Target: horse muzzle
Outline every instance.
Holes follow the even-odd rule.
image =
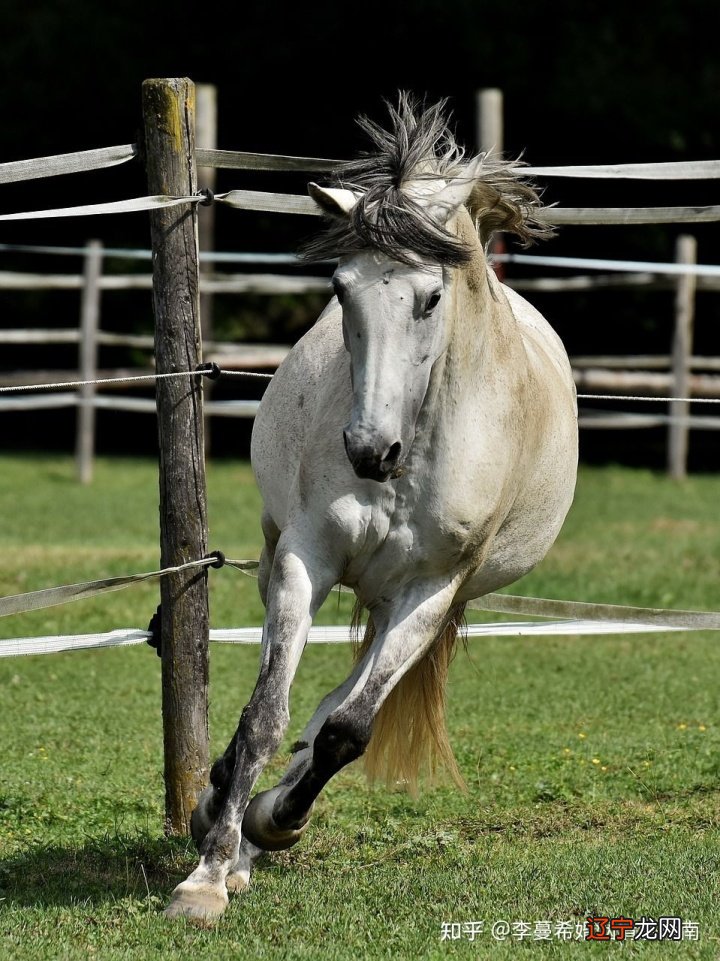
[[[396,441],[389,445],[385,443],[368,443],[367,438],[359,437],[353,432],[347,429],[343,433],[346,453],[356,475],[360,478],[374,480],[381,483],[385,482],[392,477],[400,476],[400,464],[403,448],[400,441]]]

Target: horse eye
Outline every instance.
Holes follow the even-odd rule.
[[[439,302],[441,298],[441,292],[434,292],[430,297],[427,302],[426,309],[426,313],[429,313],[433,311]]]

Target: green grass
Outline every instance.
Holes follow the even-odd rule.
[[[589,911],[611,916],[676,915],[701,924],[698,943],[624,946],[627,955],[716,959],[720,934],[717,905],[720,864],[720,731],[717,696],[720,653],[715,633],[475,641],[452,665],[449,725],[469,794],[438,788],[416,798],[366,786],[359,770],[350,768],[331,782],[319,801],[312,828],[298,847],[270,857],[254,876],[253,885],[214,928],[167,922],[159,913],[171,889],[194,866],[194,849],[183,839],[164,839],[158,659],[146,647],[0,660],[0,733],[3,754],[0,802],[0,959],[30,959],[321,958],[507,958],[529,948],[538,957],[577,957],[620,949],[579,943],[496,943],[489,934],[445,944],[439,939],[443,921],[581,921]],[[614,603],[716,609],[720,566],[717,478],[696,476],[680,486],[648,472],[608,468],[582,470],[575,504],[558,543],[541,567],[512,588],[512,592]],[[151,462],[100,460],[93,487],[81,490],[64,458],[4,457],[0,459],[0,593],[7,594],[112,574],[153,569],[157,564],[157,470]],[[157,585],[140,585],[127,591],[2,620],[2,637],[106,630],[145,625],[157,604]],[[260,544],[259,501],[247,464],[218,462],[209,469],[211,546],[235,557],[257,557]],[[216,645],[211,659],[211,728],[214,753],[223,749],[254,683],[258,649]],[[341,647],[310,647],[304,656],[293,692],[290,744],[325,691],[346,676],[349,654]],[[213,627],[259,623],[262,615],[254,580],[227,568],[210,574]],[[324,624],[347,620],[350,601],[333,595],[320,614]],[[283,751],[265,773],[264,785],[276,780],[288,756]]]

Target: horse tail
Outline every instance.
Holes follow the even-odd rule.
[[[431,783],[437,781],[442,771],[463,791],[467,789],[453,753],[446,726],[446,690],[449,667],[454,656],[459,629],[464,625],[464,604],[452,609],[449,623],[423,658],[404,675],[385,700],[374,720],[371,739],[364,755],[366,775],[370,781],[383,780],[389,785],[403,784],[412,794],[416,794],[421,773],[427,775]],[[354,655],[356,662],[363,657],[374,640],[375,628],[369,615],[362,642],[355,644]],[[363,608],[356,603],[352,624],[357,638]]]

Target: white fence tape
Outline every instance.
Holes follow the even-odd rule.
[[[118,201],[61,208],[5,214],[0,215],[0,221],[31,220],[135,212],[171,207],[186,204],[198,203],[206,198],[202,196],[178,197],[162,195],[155,195]]]
[[[720,206],[695,206],[691,207],[627,208],[572,208],[550,207],[536,211],[536,218],[550,225],[617,225],[714,222],[720,221]],[[223,195],[217,195],[215,199],[236,209],[303,215],[320,216],[322,211],[309,196],[242,190],[233,190]]]
[[[505,623],[469,624],[465,632],[468,638],[482,637],[559,636],[598,635],[632,633],[648,633],[684,630],[678,627],[663,627],[641,624],[630,624],[622,622],[602,622],[586,620],[564,620],[552,622],[543,621],[534,622],[530,621]],[[231,643],[259,643],[262,637],[262,628],[253,628],[210,630],[210,640]],[[321,627],[311,627],[308,639],[310,643],[349,643],[351,639],[351,630],[346,626]]]
[[[134,159],[137,154],[137,147],[131,144],[110,147],[39,158],[11,162],[0,164],[0,184],[23,181],[52,176],[89,171],[119,165]]]
[[[136,629],[119,629],[108,633],[47,636],[7,639],[0,640],[0,657],[4,657],[65,652],[75,650],[129,646],[146,642],[150,635],[147,631]]]
[[[662,180],[707,180],[720,178],[720,161],[707,160],[703,161],[677,161],[673,162],[590,165],[548,166],[526,166],[522,171],[532,176],[584,178]],[[341,166],[345,160],[261,154],[224,150],[197,148],[196,153],[197,166],[209,166],[217,168],[272,171],[278,170],[315,171],[332,171]]]
[[[541,256],[510,253],[493,255],[492,262],[513,263],[530,266],[558,268],[558,269],[571,268],[609,271],[671,275],[686,275],[720,277],[720,265],[690,264],[617,260],[609,260],[597,258],[579,258],[555,256]]]
[[[331,172],[344,162],[340,160],[331,159],[243,152],[208,148],[196,148],[195,157],[197,166],[228,169],[266,171]]]
[[[0,398],[0,412],[58,409],[80,406],[89,402],[93,408],[135,413],[156,414],[156,401],[146,398],[94,396],[91,401],[83,400],[76,393]],[[651,428],[676,423],[693,429],[708,430],[720,430],[720,418],[707,416],[699,417],[682,417],[661,414],[657,415],[626,412],[607,412],[587,410],[579,413],[578,423],[581,428],[606,428],[622,426],[628,428]],[[205,413],[214,417],[231,417],[249,419],[256,417],[260,402],[252,400],[238,400],[216,401],[204,401],[203,409]],[[579,399],[603,400],[602,395],[578,395]],[[663,398],[643,397],[643,401],[664,400]],[[703,399],[711,403],[720,403],[720,399]],[[697,402],[698,398],[690,398],[691,403]],[[620,397],[610,397],[615,400],[624,399]]]
[[[218,566],[218,555],[211,555],[201,559],[154,571],[99,579],[19,594],[0,597],[0,617],[20,613],[42,609],[84,599],[101,594],[121,590],[133,584],[198,568]],[[242,571],[255,570],[258,566],[258,562],[252,561],[222,559],[224,563]]]
[[[567,177],[617,179],[680,180],[713,179],[720,178],[720,160],[650,163],[552,166],[529,166],[524,169],[529,175],[547,177]],[[139,152],[136,145],[128,144],[0,164],[0,184],[100,169],[124,163],[135,158]],[[199,167],[272,171],[332,171],[342,164],[343,160],[266,154],[203,148],[196,148],[196,162]]]
[[[617,622],[596,622],[584,620],[572,620],[556,622],[528,622],[477,624],[467,625],[467,638],[490,637],[585,636],[683,631],[681,627],[665,627]],[[47,654],[77,650],[131,646],[144,643],[152,636],[149,632],[138,629],[119,629],[108,633],[15,638],[0,640],[0,657]],[[259,644],[262,637],[262,627],[233,629],[217,629],[209,631],[211,642],[242,644]],[[351,642],[351,632],[347,626],[311,627],[307,643],[316,644],[341,644]]]
[[[647,608],[558,600],[492,593],[467,602],[468,609],[519,615],[524,617],[563,618],[562,623],[533,622],[529,623],[468,625],[468,636],[587,635],[674,631],[720,630],[720,612],[710,612]],[[232,560],[220,557],[217,553],[196,561],[156,571],[85,582],[0,598],[0,616],[40,609],[122,589],[135,583],[195,568],[218,566],[218,561],[245,573],[255,570],[259,562],[252,560]],[[97,635],[83,634],[0,640],[0,656],[48,653],[77,649],[120,646],[140,643],[152,636],[146,630],[126,629]],[[262,632],[261,627],[210,631],[211,640],[239,643],[258,643]],[[310,633],[311,643],[343,643],[349,640],[349,627],[313,627]],[[353,593],[349,588],[339,587],[343,593]]]
[[[720,612],[694,611],[637,607],[578,601],[571,601],[493,593],[469,601],[467,605],[468,609],[532,617],[558,618],[628,624],[640,624],[663,629],[667,628],[689,630],[720,630]]]
[[[720,206],[694,206],[689,207],[627,208],[572,208],[550,207],[536,211],[537,219],[550,225],[616,225],[713,222],[720,221]],[[206,199],[203,195],[183,197],[158,195],[121,201],[72,207],[0,215],[0,221],[43,219],[121,213],[150,210],[182,204],[200,203]],[[236,209],[287,214],[321,216],[323,212],[309,196],[304,195],[245,190],[232,190],[224,194],[215,195],[215,201]]]
[[[197,195],[180,197],[176,196],[158,195],[108,202],[42,210],[28,211],[0,215],[0,221],[19,221],[138,212],[191,204],[198,204],[206,200],[205,195]],[[216,194],[214,200],[233,208],[262,211],[272,211],[320,216],[322,211],[309,196],[303,195],[268,193],[257,191],[234,190],[224,194]]]
[[[0,387],[0,394],[17,392],[42,391],[49,391],[93,385],[102,385],[151,381],[166,378],[193,376],[200,376],[202,371],[179,371],[174,372],[103,378],[86,381],[74,381],[40,384],[12,385]],[[597,394],[576,394],[578,399],[638,402],[684,402],[700,404],[720,404],[720,398],[663,396],[603,394]],[[232,370],[221,368],[221,376],[251,378],[270,380],[275,375],[249,371]],[[226,406],[217,408],[217,414],[229,416],[254,416],[249,406],[242,414],[237,413],[240,409]],[[139,403],[133,409],[151,412],[153,409],[150,403],[145,404]],[[118,404],[107,402],[104,406],[118,409]],[[5,409],[4,404],[0,400],[0,410]],[[40,408],[42,404],[35,404],[28,407],[34,406]],[[63,403],[57,406],[67,406]]]
[[[550,207],[536,211],[537,219],[551,225],[616,225],[711,222],[720,221],[720,206],[694,206],[690,207],[627,208],[572,208]],[[225,194],[216,196],[216,200],[237,209],[256,211],[317,216],[322,215],[322,211],[309,196],[244,190],[233,190]]]
[[[553,226],[590,225],[642,225],[684,223],[700,223],[720,221],[720,206],[664,207],[617,208],[559,207],[555,206],[538,210],[536,216],[538,220]]]
[[[537,219],[551,225],[616,225],[711,222],[720,221],[720,206],[694,206],[690,207],[627,208],[572,208],[550,207],[536,211]],[[322,211],[309,196],[242,190],[233,190],[223,195],[216,195],[216,200],[237,209],[303,215],[320,216]]]
[[[720,178],[720,161],[715,160],[649,163],[613,164],[602,165],[530,166],[523,168],[525,172],[533,176],[599,179],[686,180],[704,180]]]

